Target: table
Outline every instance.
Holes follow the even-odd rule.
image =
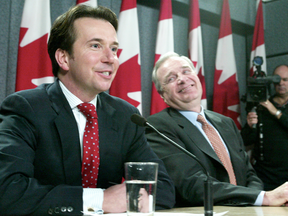
[[[242,215],[249,216],[288,216],[288,207],[275,207],[257,206],[241,207],[221,206],[214,206],[213,208],[213,212],[219,213],[223,212],[228,211],[224,216],[238,216]],[[164,212],[162,211],[168,212],[189,213],[200,214],[204,214],[204,207],[187,207],[183,208],[173,208],[173,209],[158,211],[160,212]]]

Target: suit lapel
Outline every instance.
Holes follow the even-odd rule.
[[[115,112],[115,109],[107,103],[105,103],[105,99],[106,95],[105,91],[104,93],[100,93],[98,96],[97,106],[97,110],[99,125],[105,125],[105,129],[104,127],[99,128],[99,138],[101,142],[101,137],[104,137],[108,135],[111,130],[117,130],[117,124],[114,124],[115,119],[114,121],[113,117]]]
[[[206,139],[198,129],[192,123],[176,110],[170,108],[168,112],[171,116],[187,135],[194,145],[198,147],[202,152],[220,163],[223,167],[225,169],[222,163]],[[230,154],[232,165],[234,168],[237,163],[240,159],[236,156],[239,155],[239,151],[237,143],[235,143],[235,136],[231,135],[231,128],[228,127],[227,123],[223,122],[221,118],[205,110],[204,112],[207,118],[213,125],[217,130],[221,136],[227,147]],[[237,172],[234,171],[237,179]],[[189,142],[184,144],[189,145]],[[228,177],[228,172],[227,175]]]
[[[221,162],[212,148],[200,131],[198,130],[196,126],[195,126],[187,119],[180,113],[177,110],[171,109],[170,114],[172,118],[176,121],[180,128],[183,128],[183,130],[187,135],[194,145],[198,147],[202,152],[211,157],[217,161],[221,163]],[[190,143],[184,143],[187,145]]]
[[[241,156],[240,152],[243,151],[240,146],[238,138],[233,134],[231,134],[234,130],[229,127],[229,125],[220,118],[215,116],[214,114],[210,114],[207,110],[207,112],[205,112],[207,118],[213,125],[217,130],[221,136],[229,152],[230,157],[232,165],[233,166],[235,175],[237,180],[239,179],[237,170],[240,170],[238,169],[237,169],[239,162],[241,159],[240,154]]]
[[[118,133],[118,127],[116,122],[117,120],[115,117],[115,108],[110,105],[108,101],[106,93],[104,91],[98,95],[97,104],[97,109],[99,129],[99,137],[100,159],[100,164],[98,176],[98,184],[100,187],[107,183],[105,178],[107,177],[107,167],[111,166],[112,161],[115,159],[111,153],[115,151],[120,154],[120,152],[116,150],[119,146],[115,139],[117,139]]]
[[[72,184],[76,182],[81,184],[81,165],[82,167],[79,134],[77,124],[74,116],[68,102],[63,94],[59,85],[58,81],[54,81],[56,82],[50,86],[47,90],[51,103],[52,107],[56,112],[57,116],[54,121],[61,141],[61,149],[63,157],[63,165],[67,184]]]
[[[210,112],[205,112],[205,114],[207,118],[213,125],[219,133],[221,136],[221,137],[225,143],[226,146],[230,154],[231,160],[232,162],[233,160],[234,152],[239,151],[238,149],[238,145],[234,144],[236,145],[233,144],[235,141],[236,136],[235,138],[232,134],[231,136],[231,128],[228,128],[227,124],[224,124],[226,123],[222,121],[222,119],[216,116],[209,113]]]

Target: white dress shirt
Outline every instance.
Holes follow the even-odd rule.
[[[83,103],[83,102],[69,91],[60,80],[59,82],[60,86],[71,108],[76,120],[78,127],[80,143],[81,155],[81,159],[83,156],[83,136],[86,123],[86,118],[83,114],[77,107],[79,104]],[[88,207],[90,211],[93,208],[95,212],[99,213],[103,212],[102,209],[103,200],[104,196],[104,190],[100,188],[83,188],[83,213],[88,212]],[[97,104],[97,95],[90,103],[96,106]]]

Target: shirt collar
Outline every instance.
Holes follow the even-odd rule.
[[[179,112],[180,113],[185,117],[191,122],[192,122],[195,126],[197,122],[197,118],[199,114],[203,116],[205,119],[206,121],[205,113],[204,115],[204,110],[203,106],[201,106],[201,110],[200,113],[199,113],[192,111],[188,111],[178,110]]]
[[[67,89],[65,85],[59,80],[60,88],[62,89],[63,93],[65,96],[72,110],[73,109],[75,108],[80,104],[84,102],[82,101]],[[99,95],[96,95],[96,96],[92,101],[88,102],[92,104],[96,107],[97,107],[97,97]]]

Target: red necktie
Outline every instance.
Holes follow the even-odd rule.
[[[99,147],[98,121],[98,117],[96,111],[95,105],[88,103],[82,103],[77,106],[82,113],[86,116],[86,124],[83,137],[83,148],[82,171],[82,186],[85,188],[96,188],[97,184],[98,172],[100,162]]]
[[[224,145],[216,131],[211,125],[209,125],[203,116],[199,114],[196,120],[202,124],[202,128],[205,133],[210,141],[214,149],[214,150],[218,157],[220,159],[228,173],[230,181],[230,183],[236,185],[236,179],[232,165],[230,158],[226,149]]]

